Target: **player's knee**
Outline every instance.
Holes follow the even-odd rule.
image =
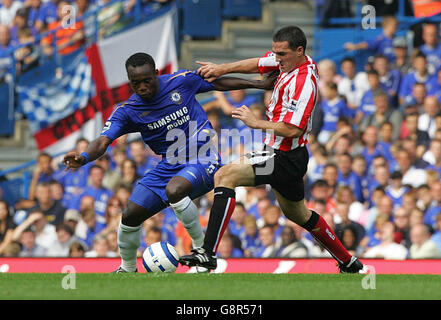
[[[168,199],[170,203],[176,203],[183,199],[187,194],[185,188],[178,184],[173,183],[169,183],[166,187],[166,194]]]
[[[129,203],[125,209],[122,214],[121,223],[124,225],[132,227],[136,227],[142,224],[144,220],[148,219],[147,218],[145,213],[140,211],[134,205],[129,202]]]
[[[214,176],[215,186],[220,187],[218,186],[229,187],[234,187],[236,186],[235,173],[235,166],[231,165],[225,165],[218,170]]]

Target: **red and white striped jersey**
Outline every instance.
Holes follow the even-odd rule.
[[[294,125],[303,130],[303,134],[297,138],[291,138],[280,136],[267,132],[264,141],[265,144],[279,150],[286,151],[292,150],[298,147],[306,146],[310,132],[312,128],[312,119],[318,95],[318,85],[319,77],[317,67],[315,63],[310,57],[306,55],[306,61],[297,68],[288,73],[280,73],[275,85],[269,105],[266,108],[266,117],[268,121],[275,122],[285,122]],[[276,60],[275,54],[271,52],[267,52],[264,56],[259,59],[258,67],[261,74],[277,70],[279,69],[279,64]]]

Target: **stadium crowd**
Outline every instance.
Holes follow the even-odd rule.
[[[345,44],[346,51],[369,50],[373,53],[363,71],[358,72],[353,58],[344,58],[338,66],[329,59],[318,61],[320,98],[313,117],[313,130],[309,138],[310,163],[307,175],[305,200],[310,207],[323,216],[352,255],[364,258],[404,259],[441,258],[441,55],[440,30],[433,24],[423,25],[423,44],[410,52],[406,38],[395,37],[398,21],[393,17],[384,17],[383,34],[369,42]],[[117,140],[106,155],[76,171],[65,171],[59,160],[45,153],[39,155],[29,189],[29,197],[13,204],[0,200],[0,256],[99,257],[118,257],[116,232],[121,215],[135,184],[142,175],[153,168],[161,159],[132,134]],[[218,255],[223,258],[231,257],[284,258],[331,257],[305,230],[283,217],[271,188],[259,186],[254,188],[237,187],[237,204],[228,229],[219,245]],[[244,124],[231,118],[231,110],[245,104],[259,117],[265,117],[265,108],[271,97],[271,90],[257,96],[242,89],[225,93],[215,92],[212,100],[203,106],[222,143],[227,143],[221,129],[247,130]],[[191,250],[191,240],[184,227],[178,221],[169,207],[143,223],[143,239],[139,254],[150,244],[162,240],[170,242],[182,256]],[[23,7],[29,6],[27,18],[33,25],[22,22],[24,28],[43,30],[50,20],[42,19],[33,11],[34,7],[55,5],[37,0],[24,1],[4,1],[0,16],[0,32],[11,32]],[[251,139],[221,147],[222,159],[226,163],[261,145],[261,137],[256,131]],[[213,197],[211,192],[195,201],[200,211],[200,222],[204,228],[207,224]],[[80,138],[75,145],[78,153],[85,151],[89,142]],[[13,13],[7,21],[4,12],[10,12],[17,7],[15,19]],[[126,14],[131,10],[130,1],[124,7]],[[88,0],[76,0],[75,4],[85,3],[89,4]],[[9,44],[2,42],[2,49]]]
[[[0,83],[6,80],[5,78],[11,71],[11,59],[8,55],[8,50],[20,45],[14,52],[16,74],[19,75],[53,56],[55,43],[58,55],[66,55],[73,52],[94,39],[96,27],[98,27],[98,38],[107,37],[121,30],[135,18],[136,0],[117,1],[100,9],[99,7],[108,4],[111,0],[1,0],[0,5]],[[140,14],[147,16],[174,0],[141,0]],[[74,23],[73,28],[59,28],[64,23]],[[97,26],[94,17],[88,13],[97,11]]]

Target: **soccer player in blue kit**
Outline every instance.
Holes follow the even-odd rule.
[[[195,94],[215,90],[223,91],[248,88],[272,89],[275,76],[261,81],[249,80],[231,77],[222,77],[210,84],[194,71],[181,70],[173,74],[158,75],[153,58],[145,53],[137,53],[128,58],[125,64],[129,81],[134,93],[128,100],[116,106],[106,123],[100,136],[89,145],[86,151],[80,154],[73,151],[66,154],[63,161],[67,169],[75,169],[98,158],[105,153],[112,141],[125,134],[140,131],[143,140],[155,153],[162,156],[162,160],[157,166],[142,177],[136,186],[123,213],[118,229],[118,244],[122,262],[116,273],[137,272],[136,262],[137,252],[141,239],[141,224],[147,219],[170,205],[192,238],[194,247],[201,247],[204,239],[203,231],[199,223],[198,209],[192,200],[205,194],[214,188],[214,175],[221,165],[219,154],[212,140],[214,131],[203,109],[195,98]]]

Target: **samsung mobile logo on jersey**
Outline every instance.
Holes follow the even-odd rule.
[[[173,113],[164,117],[157,121],[151,122],[153,123],[148,123],[147,126],[150,130],[154,130],[162,127],[170,123],[170,122],[178,120],[178,119],[183,117],[188,114],[188,107],[184,107]]]

